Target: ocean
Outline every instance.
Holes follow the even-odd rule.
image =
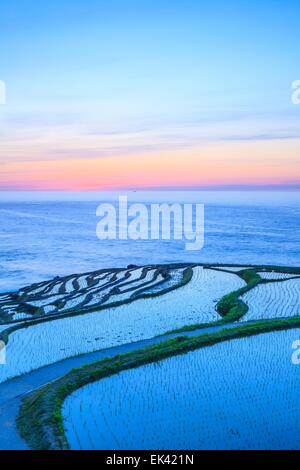
[[[129,264],[175,263],[182,262],[249,264],[273,264],[287,266],[300,266],[299,234],[300,230],[300,198],[298,192],[159,192],[127,193],[130,201],[141,202],[183,202],[205,203],[205,246],[199,251],[186,251],[185,240],[99,240],[96,235],[96,227],[99,219],[96,215],[96,210],[99,204],[104,201],[115,204],[117,193],[70,193],[62,194],[0,193],[0,292],[13,291],[25,285],[63,275],[113,267],[125,267]]]

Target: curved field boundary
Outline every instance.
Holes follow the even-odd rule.
[[[256,272],[255,268],[248,269],[233,273],[231,271],[218,269],[205,265],[204,268],[214,270],[219,272],[222,271],[227,273],[236,275],[246,282],[245,286],[237,290],[227,294],[217,303],[216,310],[222,318],[216,321],[208,323],[203,323],[185,326],[179,329],[169,330],[166,334],[178,333],[196,330],[197,329],[204,329],[208,327],[224,325],[240,320],[248,310],[248,306],[243,300],[238,298],[264,281],[261,278]]]
[[[238,276],[206,270],[201,267],[195,267],[192,279],[188,284],[181,288],[155,298],[145,299],[118,307],[75,317],[64,318],[51,323],[40,323],[29,328],[16,331],[10,335],[6,352],[7,366],[0,369],[0,382],[2,383],[13,377],[27,374],[31,371],[70,357],[74,357],[94,351],[110,348],[124,344],[153,338],[163,334],[168,330],[182,327],[191,324],[203,322],[212,322],[220,318],[215,309],[216,302],[226,294],[242,287],[245,283]],[[180,270],[180,276],[176,278],[176,283],[182,279],[182,270]],[[117,301],[122,299],[116,296]]]
[[[216,308],[219,314],[228,321],[234,321],[238,320],[248,311],[248,307],[242,299],[240,299],[241,296],[255,287],[262,282],[262,278],[256,273],[256,270],[249,270],[241,271],[238,275],[246,282],[246,286],[233,292],[226,295],[219,301]]]
[[[249,310],[248,305],[240,298],[246,293],[253,289],[260,284],[274,283],[287,282],[291,280],[300,278],[300,276],[296,273],[300,273],[300,268],[278,267],[272,266],[268,267],[256,266],[250,268],[233,273],[246,281],[247,285],[240,289],[224,296],[218,303],[216,308],[222,319],[214,322],[190,325],[177,329],[168,331],[167,334],[177,333],[191,331],[198,329],[204,329],[211,326],[215,326],[224,325],[241,320]],[[262,279],[258,272],[263,269],[267,272],[279,272],[293,275],[293,277],[286,279]],[[233,274],[231,270],[223,269],[222,265],[219,266],[215,265],[204,265],[204,268],[223,272]]]
[[[214,322],[191,325],[174,330],[171,330],[166,333],[174,333],[187,331],[191,331],[201,328],[206,328],[210,326],[216,326],[240,320],[248,311],[248,307],[239,297],[241,296],[260,283],[275,282],[279,281],[263,279],[257,274],[257,271],[276,271],[300,276],[300,268],[258,265],[245,270],[242,265],[224,265],[201,263],[190,264],[176,263],[178,264],[156,265],[149,265],[143,268],[162,270],[185,268],[182,282],[158,292],[148,293],[143,294],[142,289],[136,291],[134,295],[125,300],[113,302],[101,305],[74,309],[57,315],[36,317],[34,320],[26,320],[26,322],[17,321],[7,322],[8,328],[3,331],[0,335],[0,339],[7,344],[9,336],[14,331],[32,326],[42,322],[53,321],[57,319],[73,316],[80,315],[94,311],[100,311],[108,308],[117,307],[135,300],[163,295],[175,289],[182,287],[190,281],[193,275],[192,268],[196,266],[201,266],[204,268],[234,274],[246,281],[247,285],[237,291],[228,294],[221,299],[217,306],[217,311],[222,318]],[[234,267],[241,268],[241,270],[234,273],[223,268]],[[123,270],[120,268],[110,270],[116,274]],[[108,270],[101,270],[94,273],[102,274],[108,273]],[[39,284],[33,285],[34,287],[46,283],[44,282]],[[283,279],[278,282],[284,282],[287,280]],[[167,278],[160,283],[168,281]],[[89,275],[93,273],[84,273]]]
[[[254,265],[250,266],[248,263],[249,269],[254,269],[257,271],[272,271],[290,274],[300,275],[300,268],[298,267],[279,266],[273,265]],[[216,268],[226,270],[226,267],[231,268],[241,268],[241,271],[245,270],[245,265],[233,264],[225,264],[211,263],[210,263],[203,264],[203,266],[211,269]]]
[[[272,282],[262,283],[252,291],[245,294],[243,297],[244,302],[246,302],[249,308],[243,320],[247,321],[271,318],[285,318],[300,315],[300,277],[295,277],[293,278],[276,280],[272,280]]]
[[[119,287],[128,286],[144,279],[149,271],[153,271],[153,280],[142,283],[133,290],[137,292],[150,285],[160,274],[165,273],[165,279],[160,283],[167,282],[170,278],[170,271],[173,269],[183,269],[192,266],[186,263],[185,265],[150,265],[137,268],[117,269],[101,271],[96,271],[93,273],[72,275],[65,278],[54,279],[53,281],[43,282],[42,286],[46,285],[47,289],[36,289],[36,284],[25,288],[16,293],[9,294],[9,298],[5,300],[4,304],[18,304],[28,311],[28,314],[34,314],[33,318],[18,320],[8,320],[4,322],[11,325],[43,319],[47,320],[47,315],[39,313],[40,308],[27,302],[45,301],[49,298],[57,296],[64,297],[53,301],[53,305],[65,304],[67,301],[77,297],[101,292],[108,288],[112,288],[105,296],[106,301],[110,295],[114,294],[113,290]],[[62,285],[72,280],[74,281],[82,277],[93,276],[93,283],[77,292],[69,292],[65,291],[60,293],[51,293],[45,295],[45,291],[51,290],[53,285],[60,284]],[[104,302],[88,306],[79,304],[73,307],[53,313],[48,316],[53,317],[54,315],[58,318],[66,314],[73,314],[74,311],[81,312],[93,311],[99,308]],[[139,279],[130,279],[131,272],[139,269],[142,271]],[[98,276],[104,273],[105,275],[100,280],[106,281],[97,287],[99,281]],[[123,277],[119,280],[117,276],[123,272]],[[1,298],[6,296],[0,294],[0,312],[1,310]],[[29,293],[25,295],[26,288]],[[45,306],[46,302],[41,305]]]
[[[182,280],[176,284],[160,291],[152,293],[145,293],[138,291],[136,297],[134,295],[127,299],[121,301],[117,301],[98,306],[93,306],[86,308],[76,310],[59,315],[46,317],[42,317],[32,320],[27,321],[22,323],[18,322],[12,322],[8,324],[8,328],[1,332],[0,333],[0,339],[6,344],[8,344],[10,334],[20,329],[28,328],[35,325],[68,317],[81,315],[95,311],[99,312],[99,311],[120,306],[126,304],[130,303],[136,300],[158,297],[184,286],[192,280],[193,272],[192,267],[186,267],[184,270]],[[163,281],[166,282],[167,279]]]
[[[281,280],[285,280],[298,279],[300,276],[295,274],[284,273],[276,271],[259,271],[258,274],[263,278],[261,279],[270,280],[274,280],[278,281]]]
[[[66,397],[79,388],[85,385],[125,370],[165,359],[165,358],[195,350],[199,348],[216,344],[228,340],[256,335],[273,331],[295,328],[300,326],[300,316],[283,320],[272,320],[260,321],[247,325],[242,325],[231,328],[225,328],[216,332],[193,337],[187,337],[181,336],[171,340],[137,351],[118,356],[88,365],[78,369],[74,369],[60,379],[34,392],[23,399],[17,423],[19,432],[32,449],[43,450],[60,450],[69,448],[65,435],[61,410]]]

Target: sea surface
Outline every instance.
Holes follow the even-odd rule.
[[[148,203],[153,202],[205,203],[205,245],[200,251],[186,251],[185,246],[186,240],[99,240],[96,235],[96,226],[100,219],[95,213],[100,202],[110,202],[117,207],[117,194],[103,193],[89,195],[77,193],[57,194],[40,193],[36,194],[4,193],[0,194],[0,292],[13,291],[25,285],[51,278],[55,276],[89,271],[111,267],[125,267],[129,264],[141,265],[155,263],[196,262],[251,264],[268,264],[300,266],[299,234],[300,230],[300,200],[299,193],[241,192],[194,192],[169,192],[129,193],[129,201]]]

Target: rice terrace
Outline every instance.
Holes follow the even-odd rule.
[[[182,263],[144,266],[129,265],[126,269],[110,269],[59,277],[25,287],[15,292],[0,294],[0,340],[5,343],[6,363],[0,366],[0,408],[4,424],[0,440],[0,448],[29,449],[207,449],[251,449],[300,448],[300,398],[297,392],[300,370],[291,360],[293,342],[300,338],[300,268],[268,266],[201,264]]]

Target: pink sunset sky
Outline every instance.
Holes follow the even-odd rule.
[[[32,147],[31,158],[24,157],[18,161],[1,161],[0,187],[4,190],[58,190],[85,191],[141,188],[188,188],[226,186],[273,186],[294,187],[300,179],[299,166],[299,154],[300,142],[296,140],[265,141],[255,141],[208,143],[190,148],[143,152],[133,152],[133,154],[101,156],[97,158],[95,149],[95,156],[85,156],[84,149],[81,155],[62,157],[55,159],[39,158],[34,155],[36,149]]]
[[[300,107],[292,104],[292,84],[299,76],[299,5],[288,8],[279,2],[274,2],[271,15],[264,2],[238,2],[234,1],[192,2],[142,2],[113,0],[109,2],[90,1],[73,3],[64,0],[45,2],[11,0],[3,3],[0,20],[0,55],[1,59],[0,78],[6,85],[6,104],[0,106],[0,191],[43,190],[89,191],[148,188],[274,187],[300,189]]]

